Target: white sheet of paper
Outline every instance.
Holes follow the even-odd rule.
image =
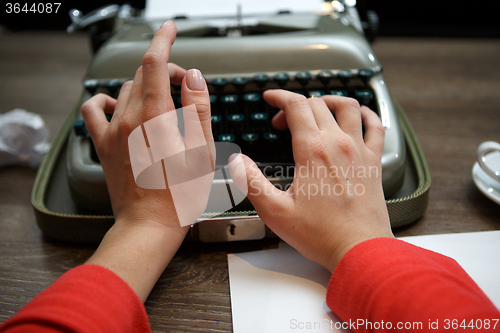
[[[242,15],[274,14],[282,10],[289,10],[295,12],[312,12],[320,10],[323,0],[260,0],[212,0],[208,1],[192,0],[147,0],[144,15],[145,19],[164,19],[182,15],[190,17],[236,16],[238,4],[241,8]]]
[[[335,323],[339,320],[328,308],[325,301],[326,291],[330,276],[329,272],[319,265],[309,261],[288,245],[283,245],[278,249],[228,255],[229,274],[233,325],[233,332],[237,333],[314,331],[315,332],[336,332]],[[500,250],[500,231],[406,237],[401,239],[418,246],[441,253],[455,259],[478,284],[498,308],[500,308]]]

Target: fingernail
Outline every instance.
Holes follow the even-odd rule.
[[[243,160],[240,154],[236,153],[234,153],[229,157],[228,161],[228,164],[233,165],[234,167],[239,164],[243,162]]]
[[[168,26],[172,24],[174,22],[170,20],[167,21],[166,21],[160,26],[163,27]]]
[[[191,69],[187,71],[187,80],[186,78],[187,84],[187,88],[193,91],[204,91],[205,89],[205,84],[204,79],[201,73],[198,69]]]

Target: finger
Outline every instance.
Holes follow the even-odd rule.
[[[364,140],[366,147],[380,156],[382,156],[384,146],[385,130],[377,114],[365,106],[361,106],[361,115],[365,129]]]
[[[278,130],[284,130],[288,129],[288,123],[287,125],[286,115],[284,111],[280,110],[273,118],[271,122],[273,127]]]
[[[184,112],[185,128],[185,141],[186,149],[189,149],[201,146],[214,141],[212,132],[211,123],[210,102],[209,95],[206,83],[200,71],[196,69],[190,69],[187,73],[182,83],[181,89],[181,93],[183,108],[194,105],[194,113]],[[193,130],[201,128],[201,134]],[[186,111],[190,111],[188,107]]]
[[[255,163],[247,155],[239,154],[243,161],[243,165],[235,159],[229,164],[231,176],[238,188],[245,194],[244,190],[247,190],[247,196],[259,215],[266,224],[273,221],[271,217],[276,214],[281,215],[291,211],[293,207],[293,200],[287,193],[280,190],[275,187],[271,183],[262,173]]]
[[[127,112],[135,112],[142,103],[142,96],[143,92],[142,88],[143,78],[143,68],[141,65],[137,70],[134,77],[132,86],[129,94],[127,103],[123,109],[116,110],[120,116]],[[140,115],[135,114],[134,117],[140,117]]]
[[[323,99],[313,97],[308,99],[310,105],[314,115],[318,128],[323,131],[331,131],[340,128],[334,119],[334,118],[330,110]]]
[[[336,121],[339,127],[346,133],[354,137],[362,138],[362,125],[360,113],[360,108],[359,104],[355,99],[331,95],[321,97],[325,102],[329,109],[334,112]]]
[[[123,113],[129,101],[130,93],[132,89],[133,84],[134,84],[132,80],[129,80],[124,83],[121,88],[117,99],[115,108],[113,114],[113,119],[119,119]]]
[[[155,34],[150,45],[143,58],[142,62],[143,82],[142,88],[144,101],[147,110],[153,112],[149,116],[155,116],[165,111],[154,108],[164,108],[164,102],[169,101],[168,107],[173,107],[170,94],[170,83],[168,65],[168,61],[170,54],[171,47],[175,39],[176,31],[175,24],[171,21],[167,21],[161,26]]]
[[[312,111],[306,97],[302,95],[283,90],[267,90],[263,96],[267,103],[282,110],[286,113],[286,118],[288,126],[292,134],[292,139],[295,135],[295,139],[300,139],[313,133],[319,131]]]
[[[187,71],[183,68],[173,63],[168,63],[168,70],[171,83],[175,85],[181,85],[183,79],[186,74]]]
[[[116,100],[109,96],[104,94],[99,94],[94,96],[84,103],[81,108],[81,112],[82,116],[93,142],[97,142],[102,135],[106,130],[109,125],[109,123],[106,118],[105,113],[112,114],[115,108],[116,104]]]

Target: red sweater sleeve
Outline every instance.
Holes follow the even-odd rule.
[[[0,328],[0,333],[29,332],[51,333],[58,332],[87,332],[91,333],[128,332],[150,332],[148,318],[143,304],[127,283],[114,273],[107,269],[96,265],[82,265],[67,272],[57,280],[48,288],[37,296],[14,316],[5,322]]]
[[[423,249],[400,240],[385,238],[379,238],[360,243],[349,251],[338,264],[331,278],[327,292],[327,305],[355,332],[382,332],[391,326],[392,330],[417,331],[447,332],[454,331],[452,325],[457,324],[457,331],[476,331],[480,323],[484,329],[487,319],[490,324],[487,332],[500,331],[500,312],[470,277],[455,260],[431,251]],[[465,330],[460,324],[470,325],[473,319],[474,330],[468,325]]]

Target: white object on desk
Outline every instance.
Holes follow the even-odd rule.
[[[279,249],[228,255],[231,301],[234,333],[259,332],[263,333],[308,331],[321,332],[336,332],[335,323],[339,319],[325,306],[326,290],[330,276],[329,272],[321,266],[306,259],[291,247],[283,245]],[[406,237],[401,239],[418,246],[441,253],[455,259],[479,285],[496,306],[500,308],[500,250],[500,231]],[[314,328],[307,330],[307,324]]]
[[[241,15],[245,16],[250,15],[274,14],[283,10],[288,10],[294,12],[315,12],[321,10],[322,6],[323,0],[271,0],[213,0],[207,1],[193,0],[171,1],[161,0],[147,0],[146,2],[144,18],[149,19],[161,19],[184,15],[188,17],[209,17],[236,16],[239,4],[241,7]]]

